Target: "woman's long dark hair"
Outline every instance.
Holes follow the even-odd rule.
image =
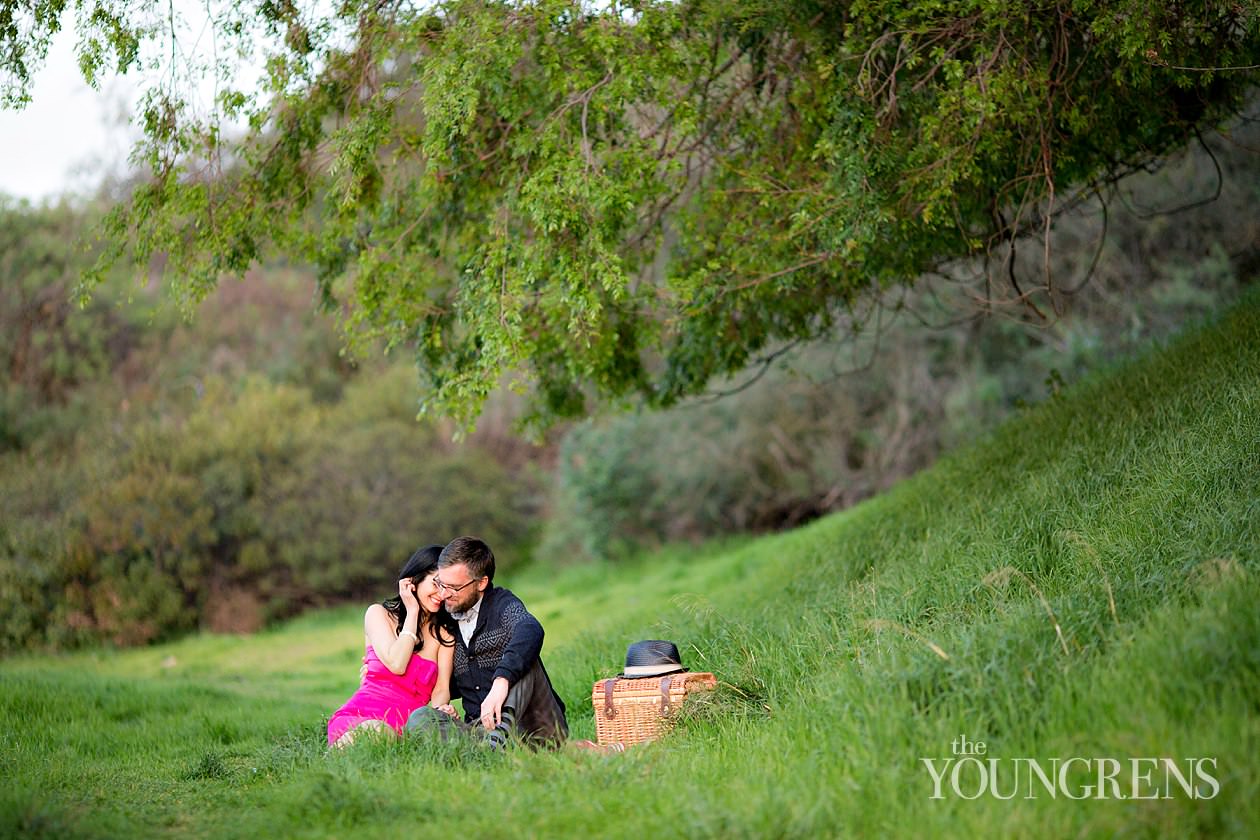
[[[397,579],[410,578],[417,584],[429,575],[437,570],[439,557],[444,546],[440,545],[430,545],[419,549],[411,556],[398,575]],[[457,630],[456,623],[443,606],[435,613],[428,613],[422,606],[418,631],[427,624],[432,626],[433,634],[441,644],[449,646],[454,644],[454,634]],[[401,632],[405,621],[406,611],[400,596],[395,595],[381,603],[395,617],[397,624],[396,631]]]

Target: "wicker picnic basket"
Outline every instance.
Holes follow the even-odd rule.
[[[595,713],[598,744],[630,745],[654,739],[659,735],[666,720],[679,709],[691,692],[716,689],[717,681],[712,673],[683,672],[658,677],[632,678],[617,677],[598,681],[593,685],[592,702]]]

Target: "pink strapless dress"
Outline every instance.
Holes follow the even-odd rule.
[[[417,654],[413,654],[404,673],[400,675],[393,673],[382,663],[369,644],[363,660],[368,667],[364,682],[345,704],[334,713],[328,723],[327,733],[329,745],[334,743],[348,730],[367,720],[382,721],[401,734],[404,724],[412,712],[428,703],[437,680],[438,670],[436,662],[423,658]]]

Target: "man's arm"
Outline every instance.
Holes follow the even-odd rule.
[[[514,595],[505,607],[501,618],[509,633],[509,639],[494,675],[496,679],[503,676],[511,685],[520,680],[533,666],[540,656],[543,643],[544,633],[542,626],[526,609],[523,604]]]
[[[491,688],[481,706],[481,724],[489,731],[501,722],[503,705],[511,686],[524,676],[539,658],[542,646],[544,633],[541,625],[526,609],[521,601],[509,592],[510,600],[504,607],[501,620],[509,631],[509,640],[496,670]]]

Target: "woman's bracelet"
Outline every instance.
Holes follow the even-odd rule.
[[[415,632],[405,629],[399,631],[398,635],[399,637],[406,636],[411,636],[415,643],[419,643],[420,640],[418,635]]]

